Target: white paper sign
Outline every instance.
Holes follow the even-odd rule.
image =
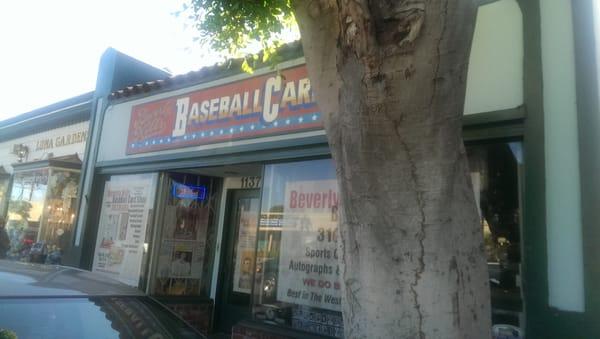
[[[291,182],[286,185],[285,193],[283,223],[279,268],[277,299],[280,301],[337,311],[341,311],[340,275],[341,271],[338,261],[337,231],[338,227],[338,195],[337,184],[335,180]]]
[[[125,181],[120,178],[106,182],[103,199],[92,270],[109,276],[115,279],[132,286],[138,286],[144,250],[144,245],[148,220],[154,201],[154,193],[156,182],[156,175],[130,175]]]

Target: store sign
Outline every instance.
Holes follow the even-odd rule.
[[[132,286],[138,287],[144,250],[146,231],[154,203],[153,194],[156,186],[156,175],[127,175],[125,180],[115,180],[107,181],[105,186],[97,237],[92,270],[109,276],[115,279]]]
[[[336,180],[322,180],[320,181],[309,181],[291,182],[286,185],[283,220],[284,227],[282,233],[277,296],[277,300],[285,302],[336,311],[341,311],[340,277],[341,271],[338,261],[337,231],[338,227],[338,197]]]
[[[128,135],[127,155],[190,146],[286,133],[305,130],[322,128],[323,122],[322,116],[316,104],[307,73],[306,67],[302,65],[275,73],[254,77],[236,82],[134,106],[132,109]]]
[[[85,131],[80,131],[61,135],[51,138],[45,138],[36,140],[35,145],[35,151],[43,151],[55,148],[62,147],[74,144],[81,143],[85,143],[87,139],[87,135],[88,131],[84,130]]]
[[[184,199],[190,199],[200,201],[204,200],[206,197],[206,186],[199,186],[187,185],[179,183],[173,182],[172,189],[172,196],[177,198]]]

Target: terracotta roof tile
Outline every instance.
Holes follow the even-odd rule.
[[[242,59],[232,59],[225,63],[205,67],[198,70],[165,78],[129,86],[111,93],[109,99],[114,100],[128,98],[158,90],[173,90],[206,82],[232,75],[241,73],[241,67]],[[302,47],[300,41],[295,41],[281,47],[278,52],[284,60],[288,60],[302,56]]]

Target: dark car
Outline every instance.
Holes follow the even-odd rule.
[[[68,267],[22,263],[0,260],[0,338],[17,338],[21,339],[40,338],[206,338],[163,305],[136,289],[88,271]]]

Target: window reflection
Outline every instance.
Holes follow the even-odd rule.
[[[48,252],[51,253],[57,251],[62,253],[70,249],[71,236],[73,231],[78,185],[80,175],[79,172],[55,169],[51,169],[51,174],[48,181],[48,188],[42,222],[39,239],[45,242],[48,247]]]
[[[6,228],[10,239],[10,248],[7,254],[8,258],[14,260],[32,260],[31,256],[35,251],[36,256],[35,261],[44,262],[52,257],[51,263],[60,263],[60,258],[63,253],[71,248],[70,244],[74,221],[79,178],[79,171],[53,168],[44,168],[36,170],[15,173],[8,208],[8,215]]]
[[[70,298],[0,299],[0,329],[10,330],[20,338],[199,338],[198,334],[182,321],[165,308],[154,301],[144,297],[92,297],[88,298]]]
[[[10,239],[10,248],[7,254],[8,259],[26,259],[32,246],[37,241],[41,219],[44,209],[45,196],[48,184],[49,169],[44,169],[15,173],[13,177],[13,183],[8,210],[8,215],[6,228]]]
[[[7,211],[6,210],[8,203],[8,192],[10,180],[10,174],[8,173],[0,166],[0,217],[4,217],[5,216]]]
[[[259,225],[253,311],[255,319],[271,324],[284,325],[297,329],[327,336],[339,337],[343,335],[341,314],[340,271],[337,254],[338,201],[338,193],[334,167],[330,159],[267,165],[265,171],[261,213]]]
[[[495,310],[494,321],[519,326],[519,314],[522,310],[520,279],[521,248],[520,226],[521,222],[519,192],[520,183],[519,178],[522,161],[522,144],[518,142],[475,145],[467,147],[473,187],[479,210],[484,237],[485,251],[487,256],[492,296],[492,306]]]
[[[342,336],[342,323],[339,304],[324,302],[327,294],[329,300],[336,300],[335,291],[340,282],[336,277],[337,265],[328,261],[328,252],[334,259],[336,246],[327,247],[326,242],[335,243],[337,236],[337,203],[325,206],[337,193],[335,174],[331,160],[316,160],[290,163],[267,165],[265,170],[258,238],[253,313],[256,320],[329,336]],[[520,234],[521,217],[519,187],[522,162],[522,143],[516,142],[481,144],[467,147],[474,192],[481,219],[489,268],[494,322],[519,326],[523,308],[522,304],[520,274],[521,255],[520,250],[521,241]],[[313,280],[318,285],[314,291],[310,287]],[[313,293],[323,296],[313,299]]]

